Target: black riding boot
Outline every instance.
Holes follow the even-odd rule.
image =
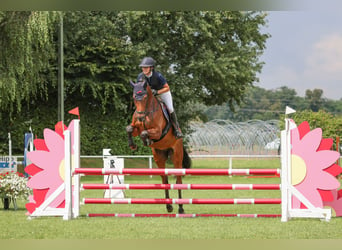
[[[172,113],[171,114],[171,119],[172,125],[174,129],[174,134],[176,138],[182,138],[183,136],[183,135],[180,129],[177,119],[175,112],[174,112]]]

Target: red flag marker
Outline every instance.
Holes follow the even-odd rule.
[[[79,108],[77,107],[73,109],[68,112],[69,113],[75,115],[79,116],[78,117],[78,119],[80,119],[79,110]]]

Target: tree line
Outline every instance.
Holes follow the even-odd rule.
[[[226,119],[237,122],[255,119],[260,120],[277,120],[281,118],[285,111],[286,105],[298,111],[310,111],[315,112],[324,111],[337,117],[342,116],[342,98],[339,100],[332,100],[323,97],[323,90],[320,89],[306,90],[304,97],[298,96],[295,90],[284,86],[270,91],[260,87],[254,87],[247,90],[245,98],[242,102],[241,105],[234,110],[231,110],[228,104],[207,106],[203,106],[205,116],[203,118],[208,120],[219,119]]]
[[[173,94],[174,104],[183,132],[188,132],[190,121],[201,119],[205,121],[209,116],[204,111],[215,105],[226,105],[231,111],[243,108],[252,93],[253,85],[257,80],[256,74],[261,71],[263,63],[259,59],[265,49],[265,43],[270,34],[262,32],[262,27],[267,25],[267,13],[251,11],[243,12],[235,11],[78,11],[58,12],[24,11],[0,11],[0,92],[0,143],[0,154],[8,153],[7,134],[11,131],[14,154],[23,154],[23,137],[31,125],[36,138],[43,138],[43,128],[53,129],[58,120],[58,35],[60,22],[63,18],[64,86],[64,121],[67,125],[75,116],[68,114],[68,110],[79,107],[82,127],[81,140],[81,154],[101,155],[103,148],[112,148],[113,154],[126,154],[131,153],[127,145],[125,126],[130,123],[134,108],[129,80],[135,80],[140,70],[138,66],[143,56],[152,56],[157,62],[156,69],[162,72],[169,84]],[[138,154],[149,153],[149,148],[139,146]]]
[[[269,35],[261,32],[261,28],[266,24],[266,13],[260,12],[218,11],[161,11],[157,12],[143,11],[92,11],[48,12],[22,11],[18,12],[0,12],[0,121],[2,129],[0,133],[0,151],[3,155],[7,150],[7,133],[12,132],[13,153],[22,153],[24,132],[31,126],[38,138],[43,138],[43,128],[53,128],[58,118],[58,34],[61,17],[63,18],[64,38],[64,104],[66,125],[73,117],[66,111],[78,106],[80,111],[82,131],[82,154],[102,154],[102,148],[112,148],[115,154],[129,153],[126,140],[125,127],[129,124],[134,111],[129,80],[135,80],[140,70],[138,66],[141,59],[145,56],[152,56],[157,62],[156,69],[162,72],[168,81],[174,98],[174,103],[182,128],[186,131],[188,123],[202,112],[195,104],[200,103],[205,105],[220,104],[227,102],[232,106],[241,102],[245,91],[256,79],[256,74],[262,67],[259,57],[265,48],[265,43]],[[144,153],[148,149],[140,147],[139,153]]]

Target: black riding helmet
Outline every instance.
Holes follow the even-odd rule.
[[[154,67],[155,65],[155,60],[151,57],[144,57],[141,62],[139,66],[140,67]]]

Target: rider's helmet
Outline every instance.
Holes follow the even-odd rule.
[[[155,65],[155,60],[151,57],[144,57],[141,62],[139,66],[140,67],[154,67]]]

